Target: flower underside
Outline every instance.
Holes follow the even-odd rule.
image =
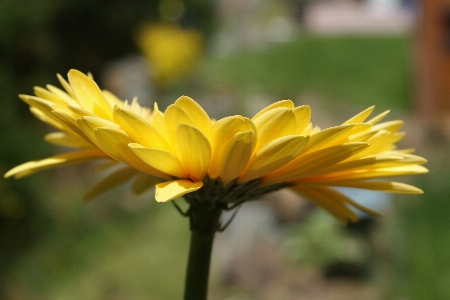
[[[187,202],[191,203],[195,201],[202,202],[209,201],[213,202],[227,210],[232,209],[245,202],[255,200],[259,200],[263,195],[289,186],[287,183],[283,183],[266,186],[261,187],[261,179],[256,179],[240,185],[235,181],[233,181],[225,185],[219,180],[212,180],[207,177],[204,178],[202,188],[192,193],[186,194],[184,197]]]
[[[368,119],[374,108],[370,107],[340,125],[321,130],[310,122],[311,110],[309,106],[295,106],[291,100],[278,101],[261,110],[252,119],[237,115],[215,120],[211,119],[199,104],[189,97],[183,96],[179,98],[163,112],[156,104],[153,110],[140,106],[135,98],[130,102],[120,100],[110,92],[100,90],[91,77],[72,69],[68,75],[68,81],[57,75],[64,90],[50,85],[45,88],[35,87],[35,96],[19,95],[28,104],[33,115],[52,126],[59,131],[45,135],[45,141],[76,150],[40,160],[24,163],[7,172],[4,177],[23,177],[45,169],[99,160],[104,161],[95,171],[108,169],[112,166],[123,166],[111,172],[86,193],[85,198],[91,198],[131,179],[133,192],[141,193],[155,185],[155,199],[160,202],[166,202],[182,196],[190,203],[208,201],[222,205],[224,209],[235,207],[243,202],[262,198],[264,194],[283,188],[288,188],[332,214],[337,220],[344,222],[357,220],[355,209],[374,215],[378,214],[336,191],[333,187],[346,187],[396,193],[423,193],[420,189],[404,183],[380,180],[384,178],[425,173],[427,169],[422,166],[427,160],[414,154],[412,149],[397,149],[396,143],[403,138],[402,121],[379,122],[387,115],[388,111]]]

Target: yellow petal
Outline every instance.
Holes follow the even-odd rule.
[[[403,154],[411,154],[415,152],[417,150],[414,148],[408,148],[406,149],[397,149],[391,152],[395,155],[400,153]]]
[[[179,124],[182,123],[194,126],[194,121],[187,112],[183,109],[179,107],[172,104],[166,110],[164,114],[164,124],[166,132],[165,135],[166,138],[172,147],[174,146],[174,142],[175,134],[177,130]]]
[[[44,138],[47,142],[57,145],[66,147],[79,148],[86,148],[94,146],[86,140],[74,135],[70,135],[62,132],[54,132],[45,135]]]
[[[152,124],[157,131],[163,136],[167,136],[167,132],[166,127],[164,123],[164,115],[160,110],[159,112],[158,108],[156,101],[154,104],[154,108],[152,120]]]
[[[353,126],[347,131],[339,137],[338,137],[333,138],[333,140],[328,142],[327,147],[340,144],[346,143],[353,142],[354,139],[358,139],[363,134],[362,138],[369,139],[370,137],[375,135],[377,131],[374,132],[369,134],[370,130],[371,130],[372,126],[371,124],[361,123],[355,123],[350,125]],[[355,140],[356,143],[359,140]]]
[[[370,107],[356,115],[345,122],[344,121],[343,125],[347,124],[351,124],[364,122],[365,119],[371,114],[375,107],[376,106],[372,106]]]
[[[238,177],[239,174],[244,170],[248,163],[252,154],[255,142],[255,134],[251,131],[242,132],[236,133],[234,137],[230,138],[222,149],[218,159],[219,165],[219,176],[224,184],[226,184]]]
[[[311,176],[312,174],[319,173],[323,170],[340,162],[365,148],[369,145],[365,143],[348,143],[323,149],[304,155],[300,156],[282,168],[265,176],[262,183],[263,185],[267,185],[284,182],[288,182]]]
[[[114,128],[100,127],[96,127],[97,125],[85,118],[80,119],[80,124],[85,123],[91,128],[89,128],[93,133],[93,138],[97,143],[98,147],[106,153],[113,158],[117,160],[125,163],[131,166],[136,167],[136,162],[140,162],[140,164],[144,165],[134,154],[128,147],[129,143],[133,142],[126,133],[126,132],[120,129]]]
[[[7,172],[4,176],[6,178],[13,176],[16,178],[21,178],[33,174],[33,173],[51,168],[65,166],[82,163],[96,159],[103,158],[107,158],[107,156],[101,151],[97,149],[87,149],[89,150],[84,150],[56,155],[48,158],[37,161],[30,161],[15,167]]]
[[[334,142],[346,135],[354,126],[353,124],[351,125],[344,125],[333,127],[328,128],[320,131],[314,134],[312,134],[308,144],[305,148],[303,154],[309,153],[322,148],[333,146],[333,142]]]
[[[295,115],[292,110],[284,107],[277,107],[266,112],[260,115],[256,118],[251,119],[254,123],[258,133],[258,138],[256,147],[254,151],[258,151],[262,147],[271,141],[278,138],[283,136],[294,135],[296,132],[296,119]]]
[[[102,94],[99,88],[95,82],[87,76],[81,72],[77,70],[71,69],[68,74],[68,78],[74,94],[81,107],[89,111],[93,112],[100,117],[108,119],[112,118],[112,108],[109,103],[104,99]]]
[[[145,163],[139,158],[135,155],[133,151],[127,145],[134,142],[124,131],[119,129],[113,128],[105,128],[101,127],[94,130],[95,138],[99,146],[99,148],[113,158],[126,164],[144,173],[160,178],[170,179],[170,176],[152,167]]]
[[[62,124],[60,119],[56,117],[53,113],[51,113],[51,117],[37,108],[35,107],[29,107],[30,111],[35,117],[43,122],[48,124],[53,127],[60,130],[63,130],[68,127]]]
[[[241,132],[252,131],[256,134],[256,128],[251,120],[245,117],[238,115],[223,118],[215,122],[212,126],[208,134],[209,139],[213,147],[219,145],[217,144],[222,143],[235,135],[236,133]]]
[[[392,132],[396,132],[403,126],[404,122],[400,120],[396,120],[394,121],[390,121],[374,125],[372,128],[374,130],[384,130]]]
[[[311,129],[311,133],[310,133],[311,135],[319,132],[320,130],[321,132],[321,128],[320,127],[316,125],[317,126],[315,126]]]
[[[219,120],[213,124],[209,132],[209,139],[211,144],[212,150],[212,154],[211,163],[208,171],[210,178],[215,179],[219,177],[221,165],[223,162],[218,158],[226,142],[234,137],[237,134],[235,133],[253,131],[253,139],[256,140],[257,138],[256,133],[256,129],[253,123],[250,119],[240,116],[229,116],[231,117],[226,117]],[[255,143],[252,143],[254,148]]]
[[[146,120],[150,120],[151,118],[151,110],[152,109],[141,106],[138,102],[137,97],[134,97],[132,101],[130,103],[127,99],[123,104],[115,104],[114,107],[122,108],[123,109],[130,112],[134,113],[138,115]]]
[[[135,195],[139,195],[141,194],[147,190],[155,186],[155,185],[161,181],[152,176],[146,174],[140,173],[133,182],[132,185],[132,191]]]
[[[186,171],[190,174],[191,178],[199,181],[203,179],[208,169],[211,158],[211,147],[207,138],[195,127],[181,123],[178,127],[175,138],[175,147],[177,154],[177,156],[181,161]]]
[[[284,136],[270,142],[253,156],[247,167],[238,179],[238,183],[242,183],[247,182],[256,178],[259,178],[280,168],[287,164],[298,156],[308,142],[309,137],[299,136]]]
[[[405,132],[394,132],[396,133],[391,133],[391,139],[389,139],[389,142],[393,144],[394,144],[401,140],[406,134]]]
[[[373,136],[378,132],[376,131],[370,131],[373,125],[364,123],[355,123],[350,125],[350,127],[333,135],[330,135],[329,132],[324,136],[324,140],[319,141],[319,144],[314,145],[310,143],[305,151],[306,152],[311,152],[310,149],[312,148],[317,150],[318,146],[322,148],[352,142],[361,142],[368,139]],[[329,130],[332,132],[337,128],[342,127],[340,126],[330,128],[322,131],[325,132]],[[320,139],[320,134],[314,137],[314,139]]]
[[[212,124],[211,120],[207,114],[201,106],[191,98],[186,96],[181,96],[175,101],[174,105],[175,105],[185,110],[191,117],[194,122],[195,126],[206,136]]]
[[[390,147],[392,143],[389,141],[393,139],[392,138],[393,134],[389,132],[384,130],[380,130],[374,135],[368,139],[367,138],[366,142],[371,144],[371,146],[360,153],[357,155],[363,157],[361,156],[373,155],[378,154],[384,151],[386,151],[385,147]]]
[[[50,85],[46,85],[47,89],[53,94],[57,97],[64,101],[66,105],[79,106],[78,102],[68,94],[62,90],[54,86]]]
[[[115,95],[109,91],[107,90],[102,90],[101,92],[105,100],[110,103],[110,107],[116,107],[114,106],[123,107],[124,105],[124,101],[121,100]]]
[[[143,145],[150,148],[157,148],[168,151],[170,150],[170,146],[167,142],[153,126],[151,123],[138,115],[132,112],[118,108],[115,108],[113,116],[115,121],[129,134],[138,142]]]
[[[426,160],[426,159],[417,155],[405,153],[397,152],[395,151],[391,154],[396,155],[401,155],[403,159],[398,162],[412,164],[423,164],[429,161]]]
[[[81,120],[89,124],[89,126],[93,129],[100,127],[105,127],[119,129],[120,127],[119,125],[115,123],[96,116],[85,116],[77,120],[77,123],[80,119]]]
[[[301,135],[302,135],[305,130],[310,122],[311,115],[311,111],[310,106],[304,105],[306,106],[301,106],[297,107],[292,110],[296,118],[296,134]]]
[[[377,154],[384,153],[388,154],[388,152],[392,152],[396,147],[394,143],[402,139],[405,135],[404,133],[400,132],[394,133],[383,130],[381,130],[376,134],[365,142],[372,144],[366,149],[358,154],[355,158],[357,157]]]
[[[95,104],[98,102],[98,98],[102,98],[101,92],[97,85],[90,80],[86,75],[81,72],[73,69],[68,72],[68,78],[71,89],[74,97],[82,108],[89,111],[94,111]]]
[[[388,168],[404,166],[408,165],[423,164],[427,162],[427,160],[419,156],[414,155],[397,153],[393,152],[392,154],[387,153],[383,153],[375,156],[377,160],[370,161],[370,156],[366,159],[365,157],[357,159],[353,161],[353,156],[347,162],[343,162],[341,166],[337,165],[328,170],[329,173],[334,172],[346,170],[350,170],[351,168],[358,169],[363,169],[367,170],[377,168]]]
[[[316,178],[308,178],[307,181],[312,182],[318,181],[323,182],[342,181],[365,180],[374,179],[386,177],[393,177],[409,175],[420,174],[428,173],[428,169],[422,166],[418,165],[412,165],[408,166],[404,166],[387,168],[376,168],[378,167],[370,168],[356,169],[328,174],[322,175]]]
[[[390,111],[391,110],[388,110],[384,112],[367,121],[366,123],[371,124],[372,124],[372,125],[377,123],[385,117]]]
[[[294,103],[290,100],[282,100],[277,102],[276,102],[266,107],[257,113],[252,119],[252,121],[254,120],[266,112],[275,108],[282,107],[290,109],[293,109],[294,107]]]
[[[34,93],[36,96],[52,102],[56,104],[59,104],[66,105],[67,103],[61,99],[61,98],[47,90],[41,87],[34,87]]]
[[[423,192],[422,190],[413,186],[404,183],[396,182],[391,182],[369,181],[371,182],[363,181],[336,181],[330,185],[335,186],[364,189],[380,191],[381,192],[397,193],[408,194],[422,194]],[[330,183],[326,183],[327,185]]]
[[[359,168],[363,168],[374,165],[382,165],[387,162],[399,161],[403,159],[403,157],[398,155],[377,155],[373,156],[368,156],[355,159],[353,155],[348,159],[343,161],[328,168],[323,169],[321,172],[315,173],[315,176],[322,174],[338,172],[343,171],[347,171],[353,169]]]
[[[303,132],[299,133],[301,135],[305,135],[303,136],[310,135],[319,131],[318,127],[316,126],[314,129],[318,129],[313,131],[313,126],[311,122],[309,122],[309,123],[306,127]]]
[[[180,178],[189,178],[189,174],[185,170],[181,162],[176,156],[169,152],[164,150],[152,148],[147,148],[135,143],[128,144],[129,146],[134,153],[141,159],[148,164],[154,168],[159,170],[167,174]]]
[[[365,123],[355,123],[351,124],[353,125],[348,132],[347,132],[349,136],[352,135],[358,134],[365,133],[371,130],[373,126],[373,125]]]
[[[55,104],[50,101],[36,97],[32,96],[24,95],[19,95],[19,98],[25,102],[30,106],[30,110],[37,110],[43,115],[52,121],[52,126],[56,127],[56,128],[60,129],[64,126],[58,118],[52,113],[53,109],[53,107]]]
[[[124,183],[132,178],[138,174],[137,171],[129,167],[124,167],[109,174],[105,177],[100,180],[85,193],[83,197],[83,201],[87,201],[104,193]]]
[[[78,127],[89,140],[98,147],[100,147],[95,136],[95,129],[99,128],[100,127],[106,127],[119,129],[119,125],[101,118],[94,116],[86,116],[76,120],[77,122]]]
[[[72,88],[68,82],[59,74],[57,74],[57,77],[60,83],[66,91],[69,96],[73,99],[75,99],[75,94],[73,92]]]
[[[52,104],[52,109],[55,110],[61,111],[72,114],[73,115],[71,110],[69,109],[67,105],[55,104],[53,106]]]
[[[57,110],[53,110],[52,113],[53,114],[59,119],[61,124],[63,125],[61,129],[63,131],[67,132],[71,134],[77,135],[84,139],[89,140],[83,131],[79,128],[77,120],[73,114],[69,112]]]
[[[355,134],[350,135],[347,140],[349,142],[365,142],[372,137],[378,133],[378,131],[370,131],[366,132],[363,132]]]
[[[340,222],[345,225],[349,220],[355,223],[358,219],[357,215],[347,207],[344,203],[342,199],[343,195],[335,191],[331,193],[329,189],[316,187],[304,186],[295,186],[291,188],[300,195],[319,207],[320,207],[329,213],[333,216]]]
[[[203,182],[199,181],[198,182],[194,182],[187,180],[176,180],[172,181],[168,181],[156,185],[155,198],[158,202],[166,202],[175,199],[184,195],[188,193],[193,192],[199,189],[203,186]]]
[[[80,118],[86,116],[95,116],[95,114],[84,109],[78,106],[76,106],[68,105],[67,107],[71,113],[72,112],[75,116],[76,118]]]

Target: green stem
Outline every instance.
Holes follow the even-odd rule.
[[[192,232],[189,252],[188,265],[185,282],[185,289],[184,300],[207,300],[207,295],[208,283],[211,253],[212,253],[213,236],[205,236],[204,234],[197,232]]]
[[[215,232],[218,228],[222,209],[218,207],[212,207],[210,203],[205,203],[195,202],[191,204],[190,212],[191,230],[191,236],[185,284],[184,300],[207,300],[208,283],[211,255]]]

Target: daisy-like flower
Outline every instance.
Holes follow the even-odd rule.
[[[133,188],[136,192],[141,192],[156,183],[156,200],[160,202],[170,201],[184,195],[188,202],[209,201],[225,208],[233,208],[246,201],[258,199],[264,194],[283,188],[289,188],[330,213],[340,222],[357,221],[356,209],[373,215],[377,213],[360,205],[337,191],[332,187],[349,187],[397,193],[423,193],[420,189],[403,183],[388,181],[379,181],[380,178],[426,173],[427,169],[420,165],[427,161],[423,158],[412,154],[413,149],[397,150],[395,143],[405,135],[398,130],[404,125],[402,121],[379,122],[387,115],[388,110],[366,121],[375,107],[369,108],[348,120],[341,125],[321,130],[310,123],[311,109],[307,106],[296,107],[291,100],[279,101],[263,109],[251,119],[238,115],[213,121],[195,101],[185,95],[179,98],[162,113],[155,102],[154,111],[140,107],[136,100],[131,103],[121,101],[108,91],[101,91],[92,79],[78,71],[72,69],[68,75],[69,82],[57,75],[65,91],[50,85],[46,89],[35,87],[35,96],[20,95],[21,99],[30,105],[31,112],[41,120],[60,130],[45,137],[48,142],[78,149],[77,151],[58,155],[42,160],[25,163],[9,171],[5,176],[22,177],[44,169],[100,159],[108,159],[104,166],[122,162],[124,167],[112,173],[87,192],[86,198],[92,197],[135,177]]]
[[[131,103],[122,101],[107,91],[101,91],[92,79],[78,71],[70,70],[67,81],[58,76],[65,91],[50,85],[45,89],[37,87],[34,96],[21,95],[20,98],[30,105],[31,112],[38,118],[59,130],[44,137],[49,143],[77,149],[75,151],[57,155],[42,160],[27,162],[12,169],[4,175],[19,178],[45,169],[102,159],[106,161],[97,169],[104,169],[111,165],[122,164],[122,168],[111,173],[89,190],[85,197],[90,198],[100,194],[123,182],[134,179],[133,190],[138,193],[156,184],[155,199],[160,202],[166,202],[184,196],[190,207],[185,213],[190,219],[191,240],[185,288],[185,299],[206,299],[210,259],[214,232],[227,227],[220,222],[221,211],[235,208],[247,201],[259,199],[265,194],[284,188],[289,188],[328,212],[342,223],[357,221],[356,209],[372,215],[378,214],[338,192],[332,187],[347,187],[397,193],[418,194],[421,190],[410,185],[381,179],[407,175],[426,173],[427,169],[421,166],[427,160],[412,154],[412,149],[398,150],[395,144],[405,135],[400,131],[403,121],[379,122],[387,115],[388,110],[366,121],[375,107],[370,107],[340,125],[322,130],[310,123],[311,112],[309,106],[296,107],[291,100],[279,101],[261,110],[251,119],[237,115],[215,121],[191,98],[184,96],[179,98],[162,113],[156,104],[153,111],[142,107],[134,99]]]
[[[257,199],[269,192],[283,188],[290,188],[330,213],[340,221],[357,221],[357,216],[351,208],[361,210],[372,215],[378,214],[331,188],[335,186],[341,186],[397,193],[421,194],[421,189],[402,183],[387,181],[372,181],[380,178],[424,173],[428,170],[421,166],[426,160],[410,153],[414,150],[397,150],[395,144],[405,134],[397,131],[403,126],[403,121],[378,122],[388,114],[388,111],[366,121],[375,107],[371,107],[338,126],[320,130],[310,123],[310,106],[295,107],[291,100],[279,101],[263,109],[251,119],[240,116],[231,116],[212,122],[204,110],[190,98],[182,96],[162,114],[155,106],[152,124],[159,136],[146,145],[138,132],[134,133],[137,143],[128,144],[132,151],[148,165],[174,177],[174,179],[156,185],[156,200],[163,202],[185,195],[189,202],[207,200],[225,204],[233,207],[247,201]],[[140,119],[136,115],[128,114],[127,124],[135,124]],[[135,129],[128,127],[126,132],[133,133]]]

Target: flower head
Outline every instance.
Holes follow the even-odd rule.
[[[295,106],[291,100],[279,101],[263,109],[251,119],[237,115],[213,121],[197,102],[186,96],[180,97],[162,113],[155,103],[153,111],[139,106],[136,100],[130,103],[121,101],[109,92],[101,91],[90,77],[71,69],[68,82],[58,76],[66,91],[50,86],[35,89],[36,97],[20,95],[23,100],[29,104],[34,115],[61,131],[46,136],[47,141],[60,145],[77,148],[77,151],[59,155],[39,161],[25,163],[9,171],[5,176],[21,177],[43,169],[105,158],[111,163],[122,162],[125,167],[107,177],[88,192],[87,196],[91,197],[135,176],[134,191],[142,191],[156,182],[156,201],[165,202],[183,196],[191,203],[197,201],[210,201],[229,208],[250,200],[256,199],[269,192],[283,188],[289,188],[321,207],[343,222],[358,220],[352,208],[371,214],[376,214],[332,188],[341,186],[397,193],[422,193],[421,189],[402,183],[387,181],[377,181],[381,178],[426,173],[427,169],[421,166],[427,160],[412,154],[413,150],[397,150],[396,143],[405,135],[400,131],[403,121],[379,122],[387,115],[388,111],[367,120],[374,107],[367,109],[340,125],[322,130],[310,123],[311,110],[309,106]]]

